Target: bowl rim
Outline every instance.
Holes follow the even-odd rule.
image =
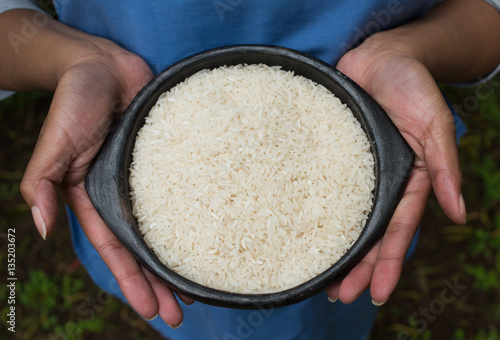
[[[200,52],[173,64],[160,73],[141,89],[109,133],[97,156],[93,160],[85,180],[85,187],[90,199],[106,224],[142,265],[164,281],[173,289],[199,301],[216,306],[250,309],[272,308],[297,303],[320,292],[328,286],[344,277],[363,257],[384,232],[401,197],[413,166],[414,158],[413,152],[382,108],[356,83],[328,64],[306,53],[278,46],[266,45],[231,45]],[[341,259],[317,276],[299,285],[282,291],[271,293],[247,294],[223,291],[201,285],[178,274],[164,266],[147,245],[138,229],[137,222],[133,216],[129,193],[129,170],[135,138],[149,110],[156,102],[160,94],[202,69],[219,67],[223,65],[254,64],[259,63],[279,65],[286,70],[291,70],[325,86],[349,107],[360,123],[368,137],[375,162],[376,186],[374,192],[374,203],[366,224],[358,239]]]

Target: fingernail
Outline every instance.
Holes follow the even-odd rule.
[[[148,319],[148,318],[143,317],[143,319],[149,322],[154,320],[158,316],[158,312],[156,315],[151,318]]]
[[[33,206],[31,209],[34,222],[41,236],[45,241],[46,239],[47,232],[46,228],[46,224],[40,210],[37,206]]]
[[[167,325],[173,329],[177,329],[181,327],[183,324],[183,320],[179,325],[175,326],[173,326],[167,323]]]
[[[335,303],[338,299],[338,297],[334,298],[335,299],[328,297],[328,301],[332,302],[330,303]]]
[[[464,199],[462,194],[461,192],[459,199],[460,212],[462,216],[463,220],[463,224],[466,224],[466,208]]]
[[[381,302],[377,302],[372,299],[372,304],[376,306],[381,306],[387,302],[387,298],[386,300]]]

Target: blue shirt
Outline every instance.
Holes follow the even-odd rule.
[[[423,13],[433,4],[433,0],[229,0],[149,0],[144,2],[135,0],[89,0],[85,1],[71,0],[56,0],[55,4],[59,16],[59,20],[83,31],[113,40],[126,49],[139,55],[147,61],[156,74],[171,64],[190,55],[210,48],[235,44],[267,44],[283,46],[306,52],[334,65],[344,52],[377,31],[397,26]]]

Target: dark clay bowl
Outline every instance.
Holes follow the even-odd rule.
[[[362,89],[350,79],[324,62],[300,52],[280,47],[256,45],[241,45],[218,48],[194,55],[172,65],[157,76],[140,91],[109,134],[102,148],[90,167],[85,184],[89,197],[107,225],[136,258],[144,266],[167,283],[170,287],[194,299],[208,304],[227,307],[253,309],[283,306],[299,302],[316,294],[345,276],[364,256],[384,232],[401,196],[413,165],[413,153],[382,108]],[[250,64],[262,63],[269,65],[280,65],[284,69],[306,77],[326,87],[350,108],[360,122],[370,141],[375,160],[376,183],[373,209],[359,238],[346,254],[334,265],[316,277],[291,289],[269,294],[241,294],[222,291],[200,285],[175,273],[162,264],[143,239],[132,211],[129,195],[129,168],[136,136],[151,108],[156,102],[159,96],[198,71],[243,63]]]

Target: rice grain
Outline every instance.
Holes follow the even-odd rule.
[[[367,137],[349,108],[324,87],[291,72],[260,64],[256,65],[240,65],[200,71],[160,96],[138,134],[135,144],[130,172],[131,197],[135,216],[146,242],[169,268],[200,284],[227,291],[243,293],[269,293],[291,288],[314,277],[339,260],[358,238],[372,207],[372,192],[375,185],[374,162]]]

